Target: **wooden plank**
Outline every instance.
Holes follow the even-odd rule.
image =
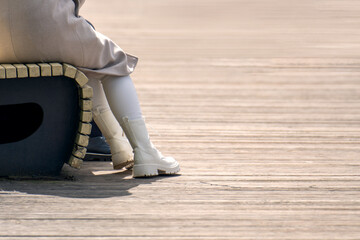
[[[40,68],[41,76],[45,77],[48,76],[52,76],[51,68],[50,64],[44,63],[40,63],[38,64]]]
[[[79,90],[81,98],[85,99],[89,99],[93,97],[93,90],[89,85],[85,85],[81,88],[79,88]]]
[[[25,78],[29,76],[28,72],[28,68],[23,64],[14,64],[15,69],[16,67],[17,73],[17,77],[20,78]]]
[[[40,67],[36,64],[26,64],[26,65],[28,68],[29,76],[32,77],[40,77]]]
[[[92,105],[92,100],[88,99],[81,99],[79,103],[80,104],[80,108],[84,111],[91,111],[92,109],[93,103]]]
[[[83,159],[85,157],[86,151],[87,149],[85,147],[76,145],[74,148],[73,153],[72,151],[72,155],[79,159]]]
[[[84,135],[90,135],[92,127],[92,125],[88,123],[85,123],[81,122],[80,121],[79,126],[78,132]]]
[[[77,73],[77,69],[73,66],[69,64],[64,63],[63,66],[64,76],[75,79],[76,73]]]
[[[16,78],[17,76],[17,72],[15,67],[11,64],[1,64],[2,67],[6,69],[5,70],[6,78],[10,79],[12,78]]]
[[[63,65],[59,63],[50,63],[51,68],[52,72],[52,76],[62,76],[63,74]]]
[[[80,114],[80,118],[81,122],[83,122],[88,123],[92,121],[92,112],[90,111],[81,111]]]
[[[69,165],[74,168],[79,169],[80,169],[81,166],[83,162],[81,159],[74,157],[76,156],[71,156],[68,162]]]
[[[89,136],[83,135],[78,133],[75,140],[75,144],[80,145],[78,146],[86,147],[88,145],[89,141]]]
[[[5,79],[6,78],[5,69],[4,67],[0,65],[0,79]]]
[[[78,70],[77,70],[76,74],[75,79],[79,86],[82,87],[88,82],[88,79],[84,73]]]

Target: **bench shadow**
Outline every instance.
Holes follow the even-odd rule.
[[[65,164],[60,175],[55,177],[4,177],[0,178],[0,195],[7,194],[17,194],[46,195],[70,198],[86,198],[90,199],[97,198],[104,198],[119,197],[131,195],[129,190],[140,185],[149,184],[170,176],[165,177],[161,176],[146,178],[131,178],[132,170],[111,170],[111,166],[110,163],[102,162],[85,162],[81,170],[75,170],[66,165]],[[175,177],[179,175],[175,175],[170,177]]]

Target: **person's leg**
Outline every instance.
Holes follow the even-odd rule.
[[[175,174],[180,170],[178,162],[171,157],[164,157],[153,145],[150,140],[146,126],[141,111],[136,91],[130,76],[117,77],[107,76],[102,81],[105,93],[110,107],[119,123],[120,123],[127,136],[134,151],[134,161],[133,176],[135,177],[154,176],[159,174]]]
[[[142,118],[142,114],[137,94],[135,87],[132,80],[130,76],[117,77],[107,76],[102,81],[104,92],[109,105],[116,118],[120,123],[120,119],[127,116],[130,120]]]
[[[93,97],[93,115],[95,123],[97,124],[109,144],[111,149],[113,165],[114,169],[120,169],[133,163],[133,156],[132,149],[129,143],[126,138],[124,133],[121,128],[111,111],[106,98],[104,92],[102,85],[100,81],[95,79],[89,79],[88,85],[92,87],[94,92]]]

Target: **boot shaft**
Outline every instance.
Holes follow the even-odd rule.
[[[97,109],[96,108],[93,112],[94,120],[100,129],[102,133],[107,140],[107,141],[111,141],[113,139],[121,139],[125,138],[125,135],[120,125],[114,116],[110,109],[109,109],[105,111],[101,112]]]
[[[137,149],[148,150],[153,149],[153,145],[151,142],[146,126],[144,118],[134,120],[130,120],[126,117],[122,117],[120,124],[122,127],[131,145],[134,150]]]

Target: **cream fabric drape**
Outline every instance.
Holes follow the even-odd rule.
[[[89,77],[95,78],[100,80],[105,76],[125,76],[133,72],[138,60],[137,58],[126,53],[110,39],[95,30],[87,23],[85,19],[76,15],[79,9],[86,0],[0,0],[0,63],[61,62],[69,63],[80,68]]]

